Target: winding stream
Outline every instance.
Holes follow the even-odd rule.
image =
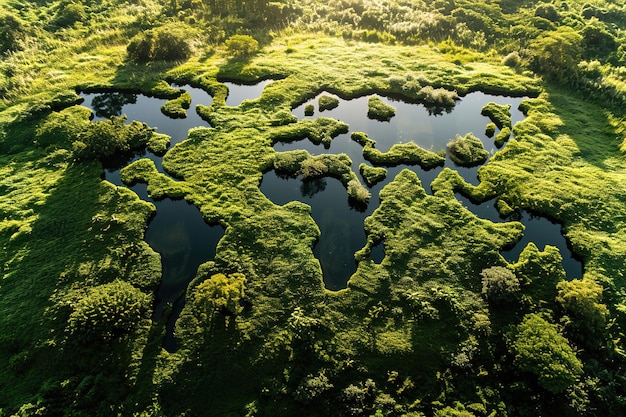
[[[353,168],[358,174],[358,165],[363,162],[362,146],[350,139],[351,132],[362,131],[376,141],[376,148],[384,152],[396,143],[412,141],[426,149],[434,150],[445,149],[447,142],[458,134],[472,133],[481,139],[487,150],[495,151],[493,140],[485,136],[484,129],[489,119],[480,115],[481,108],[490,101],[511,105],[512,124],[522,120],[524,115],[517,109],[523,98],[493,96],[478,92],[464,96],[451,112],[435,116],[429,114],[424,106],[381,98],[396,109],[396,114],[388,123],[367,118],[367,96],[345,101],[339,98],[339,106],[331,110],[317,111],[317,97],[294,109],[293,114],[299,118],[333,117],[350,125],[350,132],[336,137],[328,149],[305,140],[285,144],[277,143],[274,147],[277,152],[304,148],[314,155],[325,153],[345,153],[353,160]],[[416,166],[387,167],[387,178],[370,189],[372,197],[366,208],[350,206],[345,188],[339,181],[330,177],[306,182],[298,178],[284,178],[271,171],[264,174],[260,188],[263,193],[276,204],[281,205],[296,199],[311,205],[313,218],[321,229],[321,236],[313,251],[320,262],[326,287],[332,290],[345,288],[349,277],[357,270],[353,254],[364,246],[366,239],[362,223],[379,205],[378,192],[403,169],[411,169],[417,174],[426,190],[430,193],[430,184],[443,168],[424,170]],[[154,320],[160,320],[167,305],[172,305],[172,312],[169,317],[164,347],[171,352],[177,348],[173,332],[175,322],[184,305],[184,296],[188,283],[195,275],[200,264],[214,258],[216,246],[225,231],[220,227],[206,224],[197,208],[185,202],[167,199],[156,201],[149,199],[144,183],[130,187],[143,199],[154,202],[157,211],[146,232],[146,240],[162,257],[163,274],[154,309]],[[165,100],[139,95],[116,93],[80,94],[84,99],[83,105],[92,109],[95,121],[125,114],[129,121],[138,120],[170,136],[172,146],[186,139],[188,130],[194,127],[210,126],[193,111],[198,104],[209,105],[213,99],[203,90],[185,86],[193,100],[186,119],[170,119],[159,111]],[[515,261],[528,242],[533,240],[541,250],[547,244],[558,247],[564,259],[563,264],[569,279],[582,277],[582,264],[573,257],[559,225],[523,211],[520,220],[526,227],[523,239],[513,248],[502,253],[507,260]],[[244,100],[258,98],[271,79],[254,85],[241,85],[225,83],[230,90],[226,105],[237,106]],[[142,156],[150,158],[162,173],[162,158],[149,152],[143,152],[105,168],[105,179],[119,186],[126,186],[119,178],[119,169]],[[493,199],[478,205],[459,195],[459,200],[477,216],[497,222],[504,221],[495,210]],[[469,168],[458,167],[447,156],[445,166],[457,170],[468,183],[477,184],[477,167]],[[377,263],[384,258],[384,243],[372,249],[371,257]],[[304,107],[314,103],[316,110],[312,116],[305,116]]]

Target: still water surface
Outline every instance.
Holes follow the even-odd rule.
[[[483,134],[489,119],[480,115],[481,108],[490,101],[502,104],[510,104],[513,124],[523,119],[524,115],[517,109],[523,98],[493,96],[477,92],[464,96],[451,112],[432,116],[424,106],[381,98],[396,109],[396,114],[388,123],[367,118],[367,96],[349,100],[339,99],[339,107],[319,112],[316,105],[319,96],[293,109],[293,114],[299,118],[333,117],[350,125],[350,132],[336,137],[328,149],[305,140],[286,144],[278,143],[273,147],[279,152],[295,149],[305,149],[314,155],[324,153],[346,153],[352,160],[355,173],[363,159],[361,146],[350,139],[351,132],[362,131],[376,141],[376,148],[384,152],[394,144],[412,141],[424,148],[435,151],[445,149],[447,142],[456,136],[471,132],[482,140],[486,150],[496,151],[493,140]],[[365,245],[364,220],[379,204],[378,194],[381,188],[392,180],[402,169],[409,168],[417,174],[427,192],[431,193],[430,184],[443,168],[439,167],[428,171],[412,166],[389,167],[386,180],[370,188],[372,197],[367,207],[354,207],[349,203],[346,190],[337,179],[328,178],[304,182],[300,179],[279,177],[273,170],[265,174],[260,187],[262,192],[275,203],[281,205],[294,200],[302,201],[312,206],[312,216],[320,228],[321,236],[313,251],[321,264],[326,287],[333,290],[345,288],[348,278],[357,270],[353,254]],[[160,318],[167,303],[173,303],[173,313],[170,317],[165,345],[170,350],[176,349],[173,331],[175,321],[184,304],[184,292],[189,282],[195,275],[200,264],[215,257],[215,246],[224,233],[222,227],[206,225],[197,208],[182,201],[165,200],[153,201],[157,208],[157,213],[148,226],[145,240],[162,256],[163,276],[155,307],[155,318]],[[209,127],[208,123],[200,118],[194,110],[197,104],[210,105],[212,98],[204,90],[183,86],[192,96],[192,105],[185,119],[170,119],[159,111],[165,100],[145,96],[116,93],[82,94],[84,105],[94,110],[94,120],[101,120],[114,115],[126,115],[128,119],[141,121],[172,138],[172,145],[186,139],[188,130],[197,126]],[[515,261],[528,241],[534,241],[541,250],[545,244],[558,246],[563,256],[568,279],[582,276],[582,266],[572,255],[559,225],[524,212],[519,220],[527,227],[523,239],[512,249],[502,253],[508,261]],[[271,79],[254,85],[241,85],[226,83],[229,90],[227,105],[236,106],[244,100],[257,99]],[[144,151],[105,171],[106,179],[117,185],[124,186],[119,177],[119,168],[141,157],[151,158],[162,173],[162,158]],[[491,201],[477,205],[458,195],[461,202],[479,217],[502,222]],[[447,157],[445,166],[457,170],[466,181],[477,185],[477,167],[469,168],[458,167]],[[379,263],[384,256],[384,241],[372,250],[372,259]],[[142,198],[148,200],[145,184],[130,187]],[[312,103],[317,109],[312,116],[304,116],[304,106]]]

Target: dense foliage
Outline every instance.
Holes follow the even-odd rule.
[[[0,311],[0,415],[275,416],[618,416],[626,414],[626,290],[624,197],[626,193],[626,6],[623,1],[403,0],[283,1],[148,0],[140,2],[0,1]],[[320,111],[336,107],[338,99],[371,95],[370,117],[393,123],[394,110],[380,96],[418,103],[434,115],[449,111],[472,90],[520,96],[525,120],[512,124],[510,108],[494,102],[482,108],[487,131],[497,148],[471,184],[446,165],[445,149],[425,149],[408,140],[381,151],[367,134],[353,131],[350,144],[361,149],[367,162],[356,168],[345,154],[313,154],[305,150],[275,151],[273,144],[307,140],[327,147],[350,126],[327,117],[297,119],[290,111],[315,97]],[[126,183],[145,182],[151,199],[186,199],[210,222],[225,227],[214,259],[201,265],[187,289],[174,334],[178,349],[164,350],[171,304],[161,320],[151,318],[162,269],[158,254],[144,240],[154,206],[131,191],[103,180],[103,161],[118,157],[127,165],[119,174]],[[381,201],[363,224],[367,244],[353,255],[358,268],[342,291],[328,291],[313,249],[321,233],[307,204],[295,201],[277,206],[258,189],[264,173],[271,170],[303,180],[303,187],[332,178],[339,180],[354,208]],[[525,228],[515,219],[525,210],[559,221],[575,255],[585,264],[580,277],[566,281],[559,249],[530,243],[510,262],[501,253],[518,242]],[[168,99],[161,111],[174,118],[196,111],[211,125],[190,130],[187,139],[168,150],[169,138],[140,121],[129,121],[119,112],[140,93]],[[478,138],[463,131],[448,149],[458,163],[472,166],[490,155]],[[227,107],[227,80],[247,84],[272,79],[259,98]],[[477,217],[460,202],[459,194],[477,203],[492,200],[506,221],[493,222]],[[114,92],[93,105],[95,114],[108,119],[91,122],[91,111],[80,105],[79,91]],[[179,85],[206,89],[213,102],[192,109],[193,97]],[[430,185],[411,170],[392,171],[399,164],[440,170]],[[146,148],[164,156],[162,173],[152,160],[140,157]],[[391,180],[376,197],[370,187],[389,176]],[[373,262],[372,251],[383,246],[383,260]],[[314,104],[304,112],[315,117]]]

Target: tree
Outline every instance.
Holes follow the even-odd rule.
[[[248,35],[234,35],[225,41],[225,45],[228,52],[232,55],[236,57],[241,56],[245,56],[250,55],[258,50],[259,45],[257,40],[252,37]]]
[[[580,279],[582,280],[564,281],[557,283],[558,294],[556,300],[567,315],[563,319],[567,329],[571,330],[571,334],[588,346],[597,345],[607,324],[606,319],[609,313],[606,305],[600,303],[603,290],[601,286],[595,282],[589,279]]]
[[[576,80],[577,76],[577,65],[581,58],[582,54],[582,49],[581,44],[583,37],[571,27],[563,26],[554,31],[549,31],[544,33],[530,43],[531,58],[531,62],[535,70],[540,73],[544,74],[549,78],[563,82],[571,82]]]
[[[564,391],[575,383],[577,378],[582,374],[582,364],[569,344],[567,339],[560,334],[557,327],[549,322],[540,315],[533,313],[526,316],[521,324],[517,326],[516,333],[513,343],[514,364],[520,369],[531,373],[537,376],[539,384],[545,389],[553,393],[559,393]]]
[[[202,322],[209,324],[216,314],[222,314],[226,316],[235,316],[241,313],[243,309],[241,302],[244,296],[246,277],[240,273],[235,273],[228,276],[221,273],[213,275],[208,279],[199,284],[194,290],[193,307],[195,314]]]
[[[496,266],[482,270],[481,274],[482,278],[482,294],[491,302],[495,304],[502,304],[512,302],[516,300],[520,289],[520,284],[519,280],[512,271],[504,267]]]
[[[169,25],[142,32],[133,37],[127,47],[127,51],[129,59],[139,62],[184,60],[189,57],[192,51],[188,38],[190,33],[194,33],[192,29],[179,24],[178,26]]]
[[[109,341],[124,334],[130,333],[142,319],[149,317],[149,309],[151,301],[151,297],[124,281],[117,280],[111,283],[90,288],[84,296],[75,301],[70,303],[72,310],[68,320],[68,332],[82,342]]]

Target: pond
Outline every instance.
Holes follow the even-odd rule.
[[[463,135],[470,132],[481,139],[485,148],[492,153],[496,150],[493,139],[485,136],[485,126],[490,120],[480,114],[482,107],[491,101],[501,104],[510,104],[512,125],[525,118],[518,108],[524,97],[496,96],[475,92],[467,95],[449,112],[433,115],[424,106],[381,97],[383,101],[396,109],[396,114],[388,122],[367,118],[369,96],[346,100],[328,93],[323,93],[295,108],[292,113],[300,119],[312,119],[323,116],[343,121],[349,125],[350,132],[337,136],[328,148],[305,140],[288,143],[276,143],[273,148],[279,152],[304,149],[313,155],[328,153],[336,154],[345,153],[351,158],[353,171],[358,172],[358,166],[362,163],[371,164],[363,158],[363,147],[349,138],[352,132],[361,131],[376,141],[376,148],[384,152],[389,150],[393,144],[412,141],[424,148],[435,151],[446,148],[447,143],[458,134]],[[379,205],[378,192],[403,169],[408,168],[417,174],[427,192],[431,193],[430,185],[442,168],[424,170],[417,166],[389,167],[386,179],[370,188],[372,196],[365,210],[350,206],[345,188],[336,179],[328,178],[311,182],[279,176],[273,171],[266,173],[261,184],[261,191],[276,204],[284,204],[289,201],[298,200],[306,203],[312,207],[312,216],[320,228],[322,234],[313,252],[321,264],[326,288],[333,290],[345,288],[349,277],[356,271],[357,265],[354,259],[354,253],[365,245],[366,237],[363,228],[363,222]],[[523,213],[519,219],[527,228],[523,238],[512,250],[502,252],[507,261],[515,261],[526,244],[532,240],[542,250],[546,243],[558,247],[564,258],[563,264],[569,279],[582,277],[582,264],[574,258],[561,231],[561,227],[547,219]],[[479,217],[499,222],[504,221],[495,209],[493,200],[476,205],[461,196],[457,196],[467,208]],[[478,184],[477,167],[468,168],[457,166],[447,154],[444,166],[456,170],[469,183]],[[332,96],[340,103],[334,109],[319,111],[317,104],[320,96]],[[384,256],[384,244],[378,244],[372,252],[371,257],[375,262],[380,262]],[[312,115],[305,115],[306,105],[313,105],[316,110]]]
[[[396,109],[396,114],[388,123],[367,118],[367,97],[345,100],[338,97],[339,105],[331,110],[317,111],[306,117],[304,111],[306,104],[316,104],[319,96],[295,108],[292,113],[299,118],[333,117],[350,125],[350,132],[336,137],[328,149],[305,140],[285,144],[277,143],[274,147],[277,152],[304,148],[314,155],[324,153],[345,153],[353,160],[353,168],[358,174],[358,165],[363,161],[362,146],[350,139],[351,132],[362,131],[376,141],[376,148],[384,152],[396,143],[413,141],[424,148],[436,151],[444,148],[451,138],[471,132],[482,140],[485,148],[493,153],[496,149],[492,139],[486,137],[484,131],[489,119],[480,115],[481,108],[491,100],[499,104],[511,104],[512,124],[522,120],[524,115],[517,109],[523,98],[494,96],[478,92],[466,95],[450,112],[432,116],[424,106],[380,97]],[[275,203],[281,205],[294,200],[299,200],[311,205],[313,218],[321,229],[321,236],[313,251],[322,268],[325,285],[330,290],[345,288],[349,278],[357,269],[353,254],[364,246],[366,239],[362,223],[379,205],[378,192],[403,169],[410,169],[417,174],[426,190],[430,193],[430,184],[443,168],[427,170],[414,166],[389,167],[386,180],[370,188],[372,198],[367,206],[353,207],[342,184],[336,179],[326,178],[310,181],[279,176],[273,171],[265,173],[260,187],[262,192]],[[146,240],[161,255],[163,263],[163,278],[155,306],[155,318],[160,318],[167,303],[174,303],[166,340],[169,349],[174,349],[173,325],[184,304],[184,293],[189,281],[195,275],[198,265],[215,256],[215,248],[223,233],[223,228],[205,224],[197,209],[183,201],[154,201],[158,212],[147,228]],[[125,114],[129,120],[141,121],[172,137],[172,145],[186,139],[189,128],[209,125],[194,112],[196,104],[210,105],[212,98],[204,90],[183,86],[192,96],[192,105],[185,119],[171,119],[161,113],[160,108],[166,100],[137,95],[126,95],[119,93],[83,94],[85,106],[92,108],[95,120]],[[519,218],[527,227],[524,238],[513,248],[502,253],[508,261],[515,261],[528,241],[534,241],[541,250],[545,244],[558,246],[564,258],[564,266],[570,279],[582,276],[582,266],[572,255],[559,225],[524,212]],[[241,85],[225,83],[230,90],[226,105],[237,106],[244,100],[257,99],[271,79],[254,85]],[[119,178],[119,169],[133,160],[145,157],[152,159],[160,171],[162,158],[146,151],[105,171],[105,178],[117,185],[123,185]],[[459,200],[479,217],[502,222],[491,201],[477,205],[458,195]],[[467,168],[457,166],[447,157],[444,165],[458,171],[466,181],[477,185],[477,167]],[[384,242],[373,248],[371,256],[376,263],[384,258]],[[145,185],[138,184],[131,187],[142,198],[149,201]]]
[[[153,314],[153,320],[161,320],[168,305],[171,309],[166,326],[166,333],[163,345],[165,349],[171,352],[177,348],[174,332],[175,323],[184,305],[185,292],[189,282],[195,277],[199,265],[215,257],[215,249],[224,232],[223,227],[207,225],[198,209],[184,200],[165,199],[156,201],[149,198],[145,184],[136,184],[128,188],[133,189],[139,197],[156,205],[156,214],[149,223],[145,236],[147,243],[161,256],[162,268],[162,277],[156,296]],[[111,92],[80,95],[86,100],[81,104],[92,109],[95,121],[126,114],[128,121],[139,120],[171,137],[171,146],[186,139],[188,130],[200,126],[209,126],[192,109],[188,111],[187,118],[174,120],[164,115],[160,109],[166,100],[133,94]],[[127,186],[120,181],[120,169],[129,163],[143,157],[151,158],[162,173],[161,157],[145,151],[137,153],[124,161],[115,161],[115,167],[105,167],[105,179],[119,186]],[[185,90],[189,91],[193,98],[192,105],[202,104],[209,105],[213,99],[203,90],[186,86]]]

